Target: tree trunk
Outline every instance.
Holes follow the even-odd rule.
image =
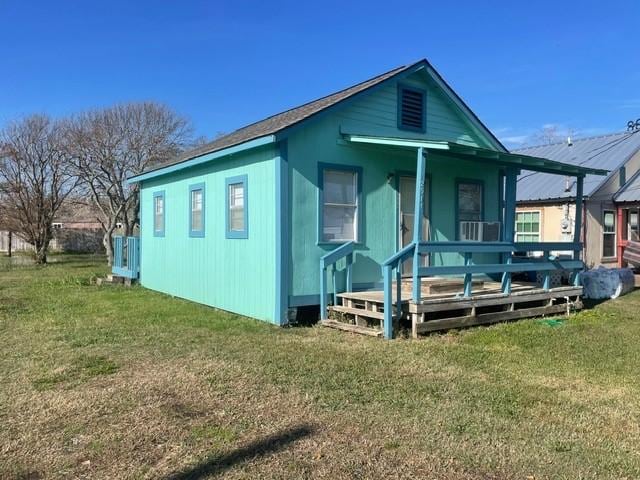
[[[104,233],[103,240],[103,244],[105,248],[107,256],[108,266],[112,267],[113,263],[114,253],[113,247],[112,236],[112,229]]]
[[[47,257],[49,240],[41,240],[37,242],[36,241],[35,245],[35,263],[39,265],[43,265],[47,263]]]
[[[9,231],[8,234],[8,257],[11,257],[12,255],[12,231]]]

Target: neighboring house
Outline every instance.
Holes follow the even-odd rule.
[[[624,132],[597,136],[520,149],[513,153],[538,156],[570,164],[604,169],[611,171],[605,178],[588,174],[584,181],[584,202],[583,259],[588,267],[599,266],[617,266],[621,260],[617,247],[616,235],[618,219],[616,211],[615,197],[640,168],[640,133]],[[544,242],[565,241],[572,238],[575,213],[576,181],[572,176],[565,177],[538,172],[523,171],[518,179],[517,211],[516,216],[516,241],[540,241]],[[629,189],[625,198],[629,198],[635,190]],[[637,217],[630,214],[629,219],[634,222]]]
[[[62,207],[52,224],[53,238],[49,247],[51,251],[83,253],[99,253],[104,251],[101,226],[97,219],[97,214],[91,206],[83,203],[75,202],[70,202]],[[0,230],[0,252],[9,252],[9,242],[13,252],[24,252],[33,250],[33,246],[23,239],[18,234],[14,233],[10,236],[8,231]]]
[[[618,266],[627,266],[627,262],[623,258],[626,246],[628,241],[640,242],[640,170],[638,170],[614,196],[614,200],[616,204],[616,216],[613,218],[617,225],[616,232],[616,239]],[[633,266],[637,267],[640,266],[637,262],[633,262]]]
[[[321,318],[326,318],[327,292],[374,290],[380,300],[362,314],[381,321],[387,339],[393,336],[392,284],[399,290],[407,276],[412,286],[411,312],[401,313],[398,303],[396,319],[411,319],[413,332],[426,331],[426,312],[421,305],[421,276],[464,274],[464,297],[472,296],[473,274],[504,272],[500,302],[516,302],[511,295],[511,273],[521,268],[543,270],[559,268],[582,269],[581,261],[511,265],[517,174],[523,168],[579,177],[606,172],[508,152],[425,59],[393,70],[356,85],[257,122],[128,180],[141,185],[140,237],[117,241],[114,271],[138,276],[145,287],[280,325],[286,324],[294,307],[321,305]],[[543,293],[534,298],[544,306],[524,311],[506,307],[495,319],[514,318],[566,308],[548,300],[582,293],[578,285],[556,293],[546,281]],[[459,306],[455,309],[471,309],[466,321],[488,322],[474,307]],[[490,312],[501,310],[493,298]],[[569,249],[579,250],[580,244],[568,243]],[[525,251],[538,245],[518,245]],[[391,282],[394,269],[398,282]],[[326,270],[334,272],[327,281]]]

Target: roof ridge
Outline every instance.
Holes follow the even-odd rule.
[[[614,132],[586,137],[577,137],[572,139],[572,143],[580,142],[590,140],[607,137],[619,136],[630,132],[624,131],[617,131],[619,132]],[[563,141],[551,142],[552,143],[533,145],[519,148],[512,151],[516,152],[527,150],[541,148],[558,145],[566,144],[566,140]]]

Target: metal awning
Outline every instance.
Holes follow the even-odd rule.
[[[519,169],[571,176],[600,175],[608,175],[608,170],[597,169],[564,163],[543,158],[513,153],[501,152],[483,148],[465,145],[453,142],[409,139],[364,135],[344,134],[346,140],[355,143],[362,143],[384,145],[408,148],[423,148],[430,151],[435,151],[439,154],[465,158],[465,159],[488,162],[504,166],[515,167]]]

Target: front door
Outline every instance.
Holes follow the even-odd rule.
[[[416,177],[409,175],[401,175],[399,178],[399,199],[398,203],[399,207],[399,243],[401,249],[413,241],[414,235]],[[429,240],[429,193],[430,185],[427,177],[425,184],[423,215],[423,240]],[[412,259],[407,259],[403,265],[403,275],[408,276],[412,275]],[[424,265],[426,266],[428,261],[428,257],[424,256]]]

